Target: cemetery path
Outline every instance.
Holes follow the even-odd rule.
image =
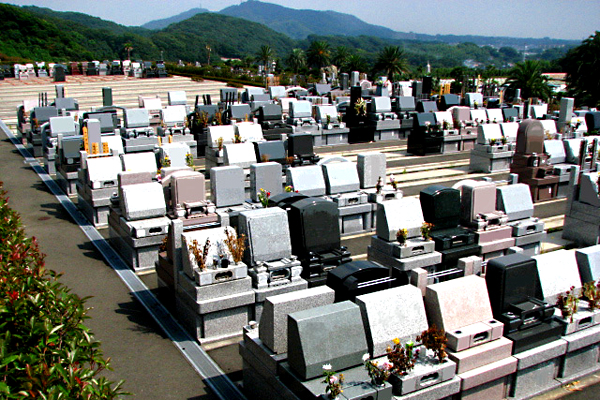
[[[60,280],[80,296],[92,296],[87,303],[91,318],[85,322],[101,342],[105,357],[111,357],[113,370],[105,375],[112,380],[125,379],[124,389],[134,393],[133,399],[194,399],[211,400],[217,398],[207,388],[200,377],[166,336],[138,301],[134,299],[129,290],[118,277],[83,233],[71,220],[67,213],[3,134],[0,141],[0,178],[9,194],[9,203],[21,216],[27,235],[36,237],[43,252],[47,254],[46,263],[47,267],[63,274]]]

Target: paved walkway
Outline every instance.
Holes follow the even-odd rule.
[[[47,267],[64,274],[60,280],[79,296],[92,296],[87,303],[92,318],[86,322],[102,345],[105,357],[111,357],[114,370],[106,374],[109,379],[117,381],[123,378],[126,382],[124,388],[135,395],[129,398],[149,400],[179,399],[210,400],[217,398],[207,390],[203,381],[172,343],[162,332],[138,301],[134,299],[127,288],[103,259],[80,229],[75,225],[59,203],[28,165],[5,135],[0,134],[0,178],[9,194],[9,205],[20,213],[27,235],[37,237],[42,251],[47,254],[46,261]]]

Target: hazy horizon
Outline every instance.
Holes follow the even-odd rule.
[[[411,32],[423,34],[499,36],[530,38],[548,38],[574,40],[582,40],[599,31],[600,1],[592,0],[506,0],[502,2],[487,0],[468,2],[461,0],[422,0],[418,2],[402,0],[350,0],[344,1],[304,0],[301,9],[330,10],[354,15],[367,23],[383,26],[401,32]],[[72,11],[84,13],[127,26],[139,26],[151,21],[171,17],[197,7],[218,11],[229,6],[241,4],[241,0],[213,0],[208,3],[195,0],[175,0],[171,1],[155,0],[77,0],[12,0],[5,3],[19,5],[34,5],[58,11]],[[267,2],[291,8],[297,8],[298,1],[286,0],[273,0]]]

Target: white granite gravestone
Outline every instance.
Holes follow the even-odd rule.
[[[335,162],[322,165],[324,178],[325,178],[326,188],[327,194],[333,195],[341,193],[354,192],[360,190],[360,182],[356,164],[352,162]]]
[[[401,198],[403,199],[385,201],[378,204],[377,213],[377,225],[376,230],[378,238],[391,242],[396,241],[396,235],[399,229],[407,229],[408,233],[408,238],[419,237],[421,236],[420,230],[423,223],[424,219],[419,199],[415,197],[411,198]]]
[[[295,190],[299,191],[299,192],[308,196],[322,196],[326,194],[326,186],[321,166],[315,165],[305,166],[290,168],[286,169],[287,184],[293,186]]]
[[[244,261],[249,267],[267,261],[277,260],[291,257],[291,242],[287,215],[286,211],[278,207],[272,207],[259,209],[244,211],[239,214],[238,226],[240,234],[245,234],[248,240],[248,244],[244,256]]]
[[[126,219],[130,221],[150,218],[161,217],[166,214],[166,205],[162,185],[157,182],[146,183],[130,185],[126,185],[121,188],[122,202],[124,206],[123,212]]]
[[[551,304],[556,304],[559,295],[564,293],[569,290],[571,286],[575,286],[575,294],[579,294],[581,290],[582,284],[575,256],[574,250],[568,250],[563,249],[534,256],[532,258],[536,259],[539,278],[542,291],[545,301]]]
[[[428,328],[426,313],[421,290],[411,285],[405,285],[399,287],[363,295],[357,296],[356,301],[360,308],[367,336],[370,354],[375,358],[386,354],[387,347],[391,345],[393,339],[398,338],[403,344],[409,341],[414,341],[419,334]]]
[[[155,152],[140,152],[138,153],[134,153],[122,154],[120,155],[123,167],[123,171],[132,172],[149,172],[155,174],[158,169]]]

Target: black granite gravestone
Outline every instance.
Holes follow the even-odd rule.
[[[460,105],[460,96],[459,96],[455,94],[445,94],[441,96],[440,101],[440,107],[439,107],[442,111],[446,111],[447,110],[451,107]]]
[[[83,119],[96,119],[100,121],[100,125],[101,133],[108,134],[113,134],[118,127],[118,119],[116,110],[108,110],[104,111],[100,111],[86,112],[83,115]]]
[[[334,269],[328,272],[326,284],[335,291],[335,302],[339,302],[348,300],[354,301],[357,296],[390,288],[394,278],[390,278],[390,269],[379,264],[369,261],[353,261],[341,265]]]
[[[600,129],[600,112],[589,112],[585,114],[585,119],[589,135],[590,134],[597,134]]]
[[[436,129],[434,113],[419,113],[414,115],[413,122],[413,129],[408,137],[407,146],[408,153],[417,155],[434,154],[441,153],[443,138],[442,132]]]
[[[511,122],[512,121],[516,121],[519,117],[519,112],[517,108],[512,107],[508,107],[506,108],[502,108],[503,117],[505,121]]]
[[[293,255],[298,256],[303,268],[302,277],[306,279],[311,287],[325,284],[327,272],[341,264],[351,261],[350,254],[345,247],[341,246],[339,222],[339,211],[336,203],[319,198],[305,198],[289,204],[288,216]]]
[[[65,82],[66,80],[66,69],[64,66],[60,65],[56,65],[54,68],[54,82]]]
[[[564,325],[553,317],[555,308],[543,301],[537,268],[536,260],[521,254],[517,253],[492,259],[487,263],[486,281],[494,318],[504,323],[504,336],[513,341],[513,353],[518,353],[550,342],[559,339],[564,329]]]
[[[256,159],[260,162],[266,161],[270,161],[277,162],[283,165],[286,163],[286,153],[284,143],[283,141],[265,141],[261,142],[254,142],[254,147],[256,155]]]
[[[429,223],[433,224],[431,236],[435,243],[435,250],[442,253],[442,265],[446,267],[452,267],[456,265],[459,258],[466,257],[479,254],[480,248],[476,243],[476,236],[474,232],[470,230],[459,226],[461,203],[459,190],[439,185],[432,185],[420,191],[420,199],[424,220]]]
[[[293,134],[288,136],[288,157],[294,157],[293,166],[314,164],[318,162],[320,158],[314,152],[312,134]]]

